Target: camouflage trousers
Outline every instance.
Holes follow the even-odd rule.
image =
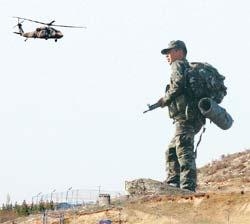
[[[171,185],[179,188],[186,189],[193,191],[195,191],[196,187],[197,178],[195,157],[194,148],[194,138],[196,133],[198,133],[202,126],[202,124],[196,124],[199,122],[194,122],[184,121],[176,121],[176,130],[175,134],[168,147],[165,154],[166,156],[166,169],[168,174],[166,182]]]

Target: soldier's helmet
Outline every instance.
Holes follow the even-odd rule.
[[[171,41],[168,45],[168,47],[162,50],[161,53],[165,55],[166,54],[170,51],[170,50],[175,48],[176,49],[182,49],[185,53],[186,54],[187,54],[187,50],[186,46],[184,42],[180,40],[175,40]]]

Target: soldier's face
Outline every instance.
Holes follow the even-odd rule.
[[[167,60],[170,65],[174,62],[174,61],[183,59],[183,51],[180,49],[172,49],[168,51],[166,55]]]

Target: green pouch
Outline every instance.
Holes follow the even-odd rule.
[[[176,102],[174,101],[172,101],[168,107],[169,115],[170,118],[174,118],[178,113],[177,106],[176,107]]]
[[[176,100],[176,107],[178,112],[182,112],[182,113],[186,111],[187,103],[187,101],[185,95],[181,95],[177,97],[176,96],[175,102]]]

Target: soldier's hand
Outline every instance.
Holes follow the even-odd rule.
[[[158,103],[162,108],[164,104],[163,99],[164,98],[160,98],[157,103]]]
[[[168,106],[170,104],[170,100],[168,98],[164,97],[163,97],[159,99],[158,102],[162,108],[163,107]]]

